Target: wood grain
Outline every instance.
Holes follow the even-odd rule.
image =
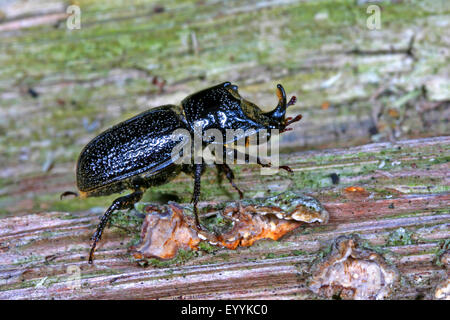
[[[240,298],[294,298],[301,299],[318,297],[308,287],[311,267],[338,236],[356,234],[394,266],[398,269],[403,281],[389,298],[413,299],[418,298],[433,299],[435,287],[449,276],[445,266],[437,264],[438,253],[444,242],[450,238],[450,195],[445,193],[394,192],[390,194],[381,194],[373,189],[376,184],[372,178],[367,183],[363,174],[360,181],[354,176],[351,184],[361,186],[368,192],[362,195],[349,195],[342,184],[312,192],[323,204],[330,213],[330,221],[327,225],[301,227],[278,241],[261,241],[249,248],[240,248],[234,251],[223,249],[211,253],[201,252],[185,262],[160,268],[152,266],[142,267],[131,259],[126,246],[131,237],[123,230],[113,227],[108,229],[98,249],[94,266],[87,264],[89,240],[98,219],[98,213],[86,212],[44,212],[0,219],[1,269],[0,298],[7,299],[114,299],[209,298],[213,299]],[[287,159],[301,158],[306,163],[301,166],[302,170],[313,170],[317,165],[307,161],[321,154],[352,155],[364,150],[373,154],[383,150],[381,143],[352,148],[288,154]],[[408,146],[418,151],[429,146],[448,145],[449,137],[401,141],[398,146]],[[447,184],[449,164],[431,165],[428,171],[431,176],[435,170],[445,170]],[[81,278],[79,289],[74,287],[72,270],[79,270]],[[397,177],[402,175],[394,167],[384,173],[396,172]],[[395,189],[395,177],[390,180],[390,188]],[[399,233],[406,232],[407,238],[396,238]]]

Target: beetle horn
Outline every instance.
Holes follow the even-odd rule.
[[[71,195],[76,196],[74,197],[79,197],[79,194],[75,192],[71,191],[67,191],[63,192],[60,196],[60,200],[61,200],[65,197]]]
[[[265,113],[265,115],[275,120],[281,121],[285,117],[287,105],[286,94],[284,89],[282,85],[278,83],[276,93],[279,100],[277,107],[272,111]]]

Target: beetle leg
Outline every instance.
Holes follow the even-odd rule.
[[[96,230],[96,231],[91,239],[93,241],[90,252],[89,257],[89,263],[92,264],[95,250],[97,243],[101,239],[103,231],[113,212],[117,210],[121,210],[131,208],[136,202],[140,201],[143,195],[143,191],[137,190],[132,193],[128,195],[115,199],[110,207],[106,211],[102,217],[101,216],[100,222]]]
[[[235,163],[239,156],[239,159],[243,159],[247,164],[250,163],[256,163],[261,166],[266,167],[272,167],[271,163],[264,162],[257,156],[250,155],[246,153],[241,152],[236,149],[232,148],[228,148],[224,147],[224,154],[226,154],[229,152],[233,152],[233,158]]]
[[[294,173],[292,169],[288,166],[279,166],[279,168],[284,170],[292,174]]]
[[[244,157],[245,161],[245,163],[249,163],[250,161],[250,159],[253,163],[255,162],[259,165],[263,167],[272,167],[272,165],[271,163],[263,162],[262,159],[257,156],[253,156],[245,153],[244,154],[236,149],[226,149],[228,150],[232,150],[234,153],[234,159],[237,159],[238,154],[242,155],[239,157]],[[277,168],[285,170],[292,174],[293,172],[293,170],[288,166],[280,166]]]
[[[257,163],[263,167],[270,167],[273,165],[270,163],[261,163],[261,161],[259,157],[257,157]],[[280,166],[277,168],[282,169],[292,174],[293,174],[293,170],[288,166],[282,165],[284,166]]]
[[[226,164],[216,164],[217,167],[220,175],[220,173],[225,173],[226,176],[228,180],[235,190],[239,193],[240,199],[243,199],[244,195],[242,191],[237,187],[233,180],[235,179],[234,173],[233,172],[230,167]]]
[[[203,171],[204,164],[203,163],[201,164],[194,164],[194,188],[192,200],[194,207],[195,222],[198,229],[202,229],[198,215],[198,210],[197,206],[199,199],[200,195],[201,183],[201,175]]]

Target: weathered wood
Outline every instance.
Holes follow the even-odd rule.
[[[418,298],[435,299],[435,290],[448,276],[448,270],[439,261],[443,245],[450,237],[450,195],[446,192],[420,192],[421,188],[404,193],[396,189],[407,190],[401,179],[408,178],[414,170],[409,164],[401,168],[394,166],[380,168],[369,173],[357,174],[347,181],[341,178],[340,184],[308,192],[319,198],[331,215],[327,225],[301,227],[279,241],[260,241],[252,247],[235,250],[220,249],[211,253],[200,251],[185,261],[179,260],[168,266],[141,266],[133,260],[127,250],[130,235],[121,228],[109,228],[99,246],[94,266],[87,264],[89,240],[97,222],[98,212],[45,212],[1,219],[0,224],[1,262],[0,299],[98,298],[294,298],[301,299],[318,297],[308,287],[311,276],[311,267],[338,236],[356,234],[375,252],[381,252],[381,256],[398,271],[401,280],[388,298],[414,299]],[[326,163],[319,166],[317,160],[331,156],[329,166],[335,171],[338,167],[357,169],[361,164],[354,161],[357,154],[364,163],[364,154],[370,154],[373,160],[386,151],[387,144],[378,143],[347,149],[302,152],[283,156],[283,162],[302,172],[326,170]],[[415,150],[417,155],[430,155],[429,148],[441,150],[443,157],[448,157],[449,137],[401,141],[393,147],[400,152],[389,160],[421,164],[406,150]],[[448,187],[449,171],[448,162],[434,164],[439,158],[426,159],[428,176],[441,176],[440,185]],[[345,191],[350,184],[365,188],[363,192]],[[254,167],[244,180],[254,180],[257,172]],[[81,278],[80,283],[72,281],[78,271]],[[384,178],[389,188],[379,186]]]
[[[449,1],[377,1],[381,9],[381,30],[367,29],[367,1],[232,0],[228,1],[154,1],[134,0],[76,1],[81,9],[81,30],[68,30],[64,18],[68,2],[60,0],[24,1],[0,2],[0,217],[0,298],[7,298],[277,298],[317,298],[309,287],[313,262],[338,236],[357,233],[400,271],[400,287],[388,297],[407,299],[436,297],[436,288],[444,288],[448,272],[445,266],[449,235],[449,99]],[[253,247],[235,251],[221,250],[175,261],[176,265],[145,268],[130,260],[126,250],[132,237],[119,228],[110,228],[100,245],[96,266],[88,266],[86,259],[90,236],[100,215],[116,196],[81,201],[74,199],[58,200],[61,192],[74,189],[74,163],[82,147],[102,130],[144,110],[163,104],[180,102],[187,94],[225,80],[237,83],[243,96],[267,109],[276,104],[275,83],[282,83],[289,95],[297,95],[298,103],[288,115],[303,114],[303,120],[281,138],[281,162],[294,168],[294,175],[261,176],[256,166],[236,166],[236,182],[248,197],[273,195],[287,189],[300,190],[319,198],[329,209],[332,220],[325,226],[299,229],[280,241],[261,241]],[[192,179],[182,175],[171,183],[151,190],[143,200],[165,202],[168,198],[186,202],[191,199]],[[217,187],[203,188],[203,201],[238,199],[234,190],[225,183],[219,187],[214,173],[210,169],[204,176],[204,185]],[[80,270],[81,290],[66,282]],[[364,187],[363,192],[344,192],[350,186]],[[298,151],[325,147],[341,149]]]

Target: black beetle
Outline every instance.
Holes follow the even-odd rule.
[[[238,129],[259,131],[263,129],[277,129],[281,132],[288,131],[287,126],[301,119],[301,114],[294,118],[285,118],[287,107],[295,103],[296,99],[294,96],[287,104],[285,91],[281,85],[277,85],[278,106],[272,111],[263,113],[259,107],[241,97],[238,92],[238,87],[228,81],[193,94],[184,99],[179,106],[167,105],[151,109],[116,125],[97,136],[84,147],[78,159],[76,172],[77,184],[80,198],[109,195],[128,189],[133,190],[131,194],[117,198],[103,215],[92,240],[89,263],[92,263],[97,242],[101,239],[102,233],[113,211],[130,208],[141,199],[145,190],[150,187],[166,183],[182,171],[194,175],[194,190],[192,199],[197,227],[202,228],[198,219],[197,204],[199,200],[201,175],[206,164],[177,164],[172,157],[172,152],[178,142],[171,138],[176,129],[185,129],[193,135],[196,128],[199,124],[203,133],[206,129],[218,129],[225,135],[225,129]],[[242,198],[243,194],[233,182],[234,175],[229,166],[225,163],[216,165],[220,173],[224,174]],[[78,196],[77,192],[63,192],[61,197],[71,194]],[[263,166],[271,166],[264,163],[256,156],[257,163]],[[283,166],[279,167],[292,172],[289,167]],[[247,162],[251,156],[244,155]],[[225,153],[228,146],[224,143]],[[231,151],[236,154],[237,150]]]

